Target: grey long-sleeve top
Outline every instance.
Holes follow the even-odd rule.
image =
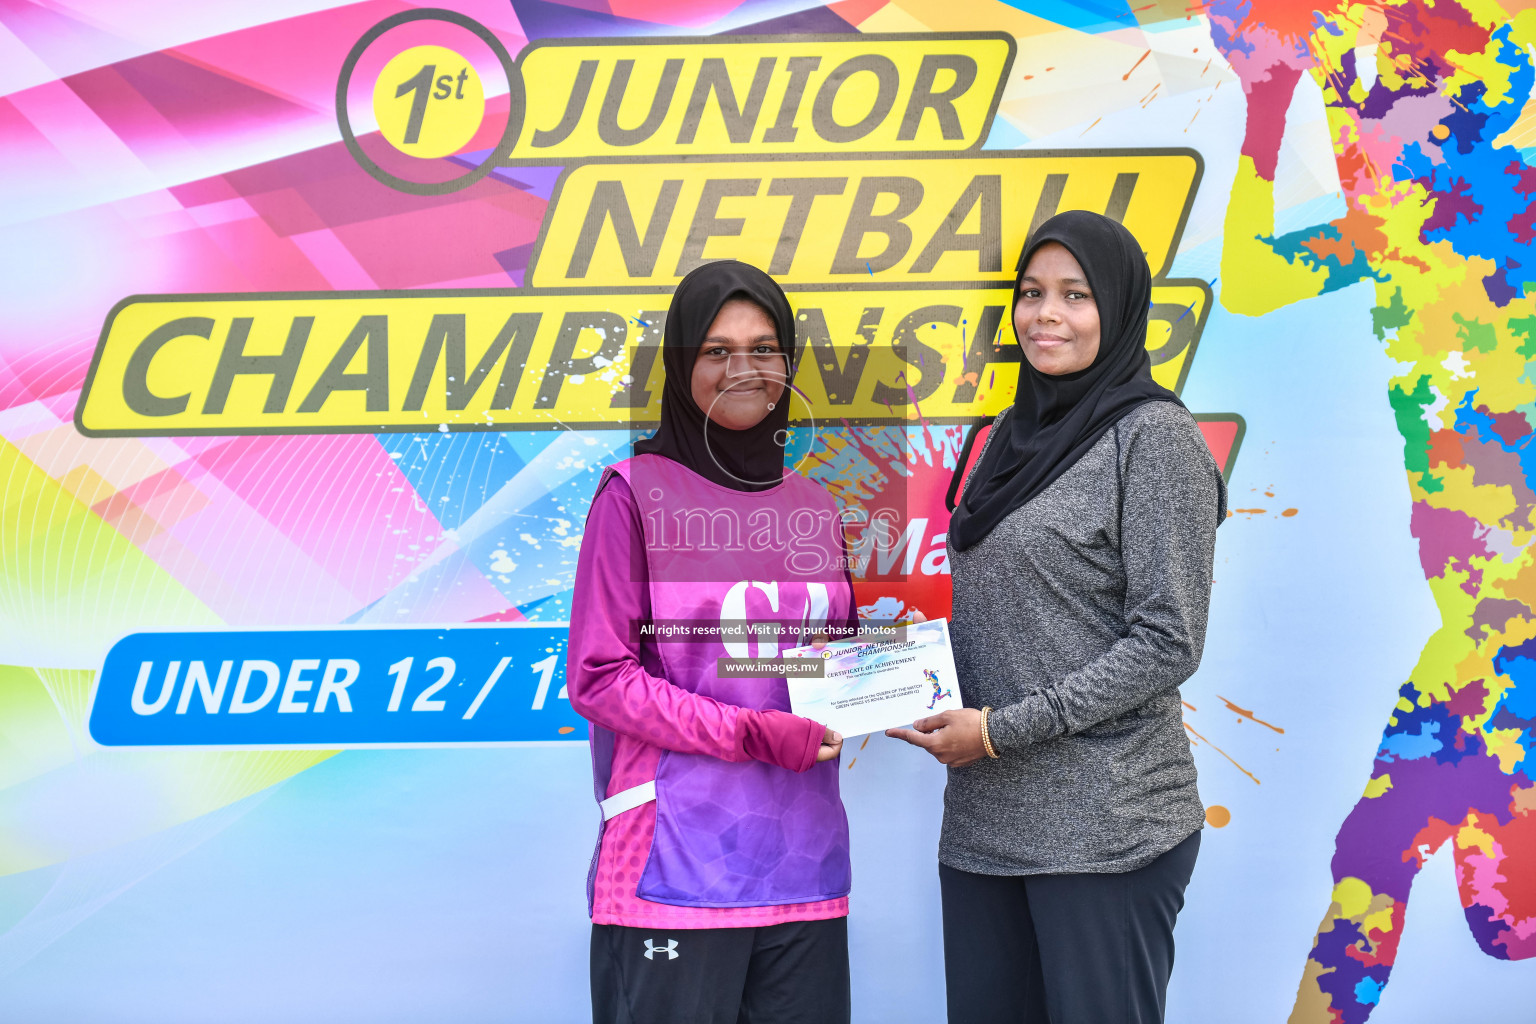
[[[952,642],[965,705],[990,706],[989,733],[1000,757],[949,771],[939,860],[962,871],[1002,875],[1122,872],[1143,867],[1203,826],[1204,812],[1182,714],[1179,686],[1198,667],[1204,642],[1217,525],[1225,514],[1225,485],[1193,417],[1181,406],[1155,401],[1126,415],[1065,473],[966,551],[948,550],[953,582]]]

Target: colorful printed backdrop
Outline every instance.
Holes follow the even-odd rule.
[[[599,475],[655,417],[659,313],[679,275],[703,258],[751,258],[785,281],[809,347],[793,444],[799,468],[864,517],[892,517],[856,584],[867,617],[948,611],[942,495],[968,429],[1010,401],[1017,364],[1005,316],[1015,257],[1031,224],[1061,208],[1099,209],[1135,230],[1157,274],[1149,344],[1157,373],[1194,411],[1231,484],[1205,661],[1183,692],[1209,826],[1181,922],[1170,1021],[1528,1021],[1536,967],[1536,672],[1536,307],[1536,13],[1493,3],[1106,2],[965,0],[463,0],[201,4],[0,0],[0,1016],[15,1021],[582,1020],[587,1016],[584,879],[597,824],[583,733],[560,706],[561,643],[586,508]],[[214,682],[164,676],[164,717],[189,729],[178,742],[105,743],[106,653],[130,633],[267,631],[291,645],[314,627],[437,633],[470,622],[526,640],[477,690],[485,731],[310,743],[255,715],[256,740],[238,745],[195,732]],[[943,1018],[935,850],[943,770],[878,735],[852,745],[842,764],[856,859],[851,931],[857,1020],[926,1022]],[[135,701],[152,698],[164,667],[138,679]]]

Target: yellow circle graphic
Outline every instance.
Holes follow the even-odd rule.
[[[374,86],[372,103],[375,118],[384,137],[397,149],[413,157],[436,158],[453,154],[471,140],[482,122],[485,111],[484,89],[478,73],[467,59],[445,47],[424,44],[403,51],[387,63]]]

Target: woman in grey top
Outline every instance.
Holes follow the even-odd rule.
[[[953,515],[947,540],[953,587],[952,640],[965,706],[889,733],[924,748],[950,768],[939,852],[949,1016],[951,1023],[1014,1021],[1056,1024],[1141,1024],[1161,1021],[1173,957],[1172,931],[1194,863],[1204,818],[1177,688],[1199,665],[1207,616],[1216,528],[1225,517],[1225,485],[1197,425],[1175,395],[1153,382],[1145,346],[1151,278],[1141,247],[1125,227],[1100,215],[1078,211],[1052,217],[1030,239],[1015,293],[1014,328],[1025,358],[1014,405],[998,416]]]

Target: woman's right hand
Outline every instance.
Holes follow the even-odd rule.
[[[816,762],[818,763],[834,759],[839,755],[843,744],[843,737],[829,727],[827,727],[816,756]]]

